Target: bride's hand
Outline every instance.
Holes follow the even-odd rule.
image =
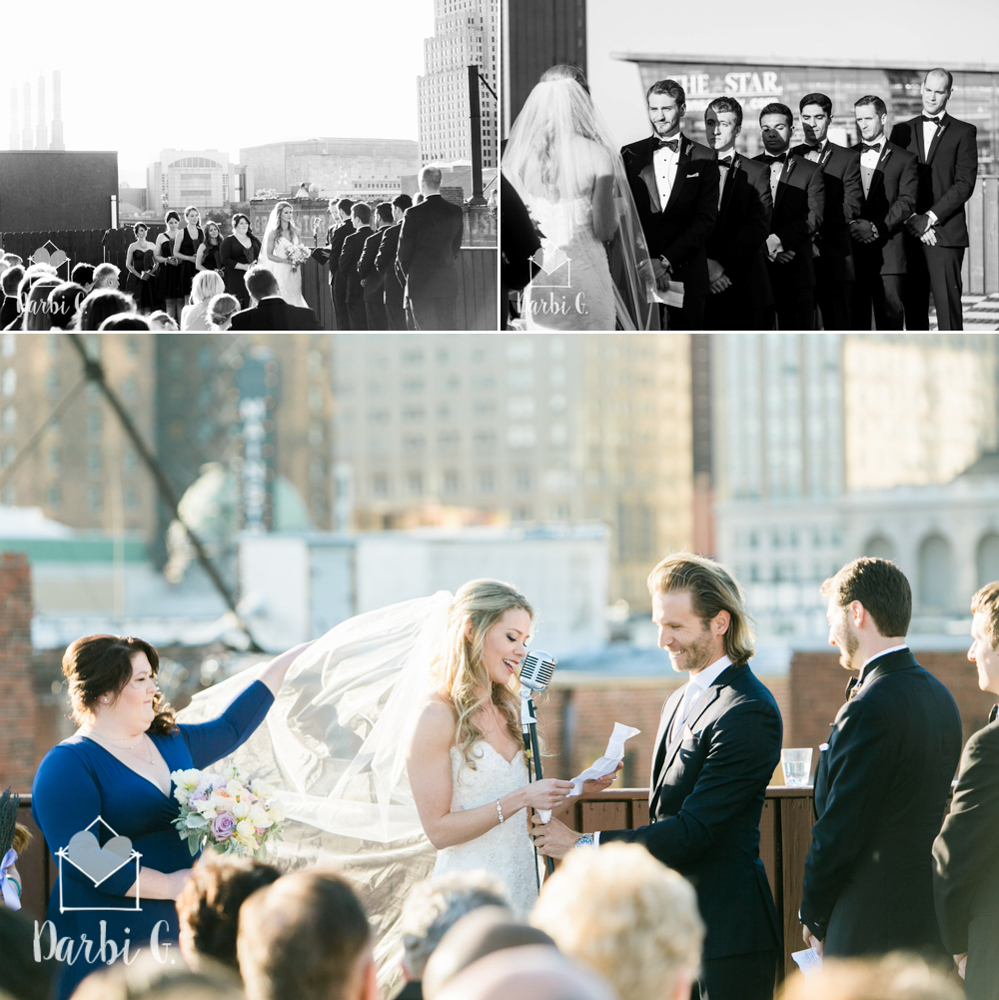
[[[533,782],[527,786],[527,804],[533,808],[549,810],[556,809],[564,804],[572,787],[571,782],[559,779],[544,779],[540,781]]]

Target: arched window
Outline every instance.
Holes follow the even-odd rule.
[[[875,534],[868,539],[863,546],[862,551],[864,556],[895,561],[896,557],[895,548],[892,542],[882,534]]]
[[[923,613],[944,613],[954,603],[953,582],[953,561],[950,543],[939,534],[933,534],[924,539],[919,548],[918,563],[919,567],[918,586],[920,608]]]
[[[988,583],[999,579],[999,534],[991,532],[982,537],[978,543],[976,555],[977,581],[977,587],[981,587]]]

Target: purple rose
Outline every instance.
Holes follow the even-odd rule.
[[[218,841],[228,840],[234,834],[237,823],[236,818],[230,813],[227,812],[217,815],[211,823],[210,827],[213,837]]]

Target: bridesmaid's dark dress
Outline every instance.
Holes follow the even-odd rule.
[[[180,284],[181,280],[179,265],[171,265],[162,261],[157,282],[156,297],[161,304],[164,300],[181,298]],[[162,241],[158,236],[159,246],[159,253],[162,258],[168,259],[173,257],[173,239],[168,232],[164,232]]]
[[[206,248],[202,258],[202,267],[207,270],[216,271],[221,271],[222,267],[221,260],[221,238],[216,245],[208,245],[206,237]]]
[[[177,269],[180,273],[179,282],[180,291],[176,297],[184,299],[186,303],[191,294],[193,279],[196,272],[196,264],[182,260]],[[196,227],[197,235],[196,240],[192,239],[186,225],[182,231],[182,235],[179,252],[196,258],[198,247],[205,241],[204,233],[201,227]]]
[[[245,285],[245,270],[236,269],[237,264],[252,264],[259,260],[261,245],[259,240],[251,234],[249,238],[251,242],[251,248],[245,248],[234,235],[227,236],[222,242],[220,256],[223,268],[226,292],[234,296],[239,300],[241,308],[245,309],[249,307],[250,297]]]
[[[144,280],[129,271],[125,291],[132,296],[140,313],[147,313],[153,311],[157,308],[156,304],[155,287],[157,280],[155,276]],[[137,249],[132,253],[132,267],[141,274],[152,270],[155,265],[154,253],[152,249],[144,251]]]
[[[39,765],[32,791],[32,813],[53,854],[100,817],[118,836],[130,838],[132,849],[141,855],[140,865],[166,874],[191,867],[194,859],[172,822],[180,814],[172,783],[169,798],[154,784],[131,769],[94,740],[78,734],[52,747]],[[73,964],[64,964],[58,998],[64,1000],[88,973],[103,967],[99,955],[102,933],[121,948],[127,938],[133,957],[139,945],[150,940],[155,927],[160,944],[178,940],[178,921],[174,900],[144,899],[139,878],[139,909],[135,909],[135,899],[124,895],[136,880],[134,859],[97,883],[69,861],[64,859],[48,905],[47,919],[53,922],[58,938],[72,938],[74,955],[82,935],[95,942],[88,965],[85,949]],[[256,680],[216,719],[197,725],[179,724],[176,734],[149,734],[170,769],[205,768],[236,750],[260,724],[274,699],[266,685]],[[102,847],[112,835],[100,821],[93,828]]]

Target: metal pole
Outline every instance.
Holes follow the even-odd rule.
[[[482,169],[481,108],[479,85],[479,70],[477,65],[467,66],[468,76],[469,112],[471,136],[472,196],[467,204],[475,206],[483,206],[488,204],[483,196]]]

